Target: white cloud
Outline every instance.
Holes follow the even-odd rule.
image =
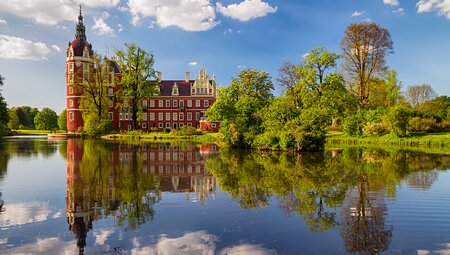
[[[118,26],[118,31],[119,33],[123,31],[124,29],[123,25],[121,24],[116,25]]]
[[[2,254],[34,254],[38,255],[57,254],[74,254],[74,249],[76,249],[76,240],[74,240],[67,242],[55,237],[40,239],[38,238],[35,243],[31,243],[20,246],[21,245],[17,245],[11,248],[6,248],[2,250]]]
[[[93,233],[93,234],[95,238],[95,244],[100,246],[104,245],[109,236],[114,233],[114,230],[111,228],[107,228],[105,229],[95,230]]]
[[[120,8],[130,13],[132,17],[131,23],[136,26],[140,24],[142,18],[153,18],[160,27],[164,28],[172,26],[180,28],[187,31],[205,31],[211,29],[217,25],[216,17],[214,8],[211,5],[210,0],[155,0],[151,1],[133,0],[128,0],[127,4],[127,8]]]
[[[365,11],[356,11],[353,13],[352,14],[353,17],[357,17],[362,15],[365,14]]]
[[[194,61],[190,62],[187,64],[190,66],[197,66],[198,64],[198,62]]]
[[[98,17],[94,17],[94,24],[92,27],[93,32],[98,35],[107,35],[114,36],[115,34],[114,29],[107,25],[103,18]]]
[[[222,13],[225,16],[242,21],[248,21],[256,18],[265,16],[271,13],[275,13],[277,11],[277,7],[272,7],[267,3],[260,0],[245,0],[238,4],[231,4],[227,6],[224,6],[219,2],[216,4],[218,12]]]
[[[389,5],[394,6],[398,6],[400,4],[399,1],[400,0],[383,0],[383,3]]]
[[[393,13],[397,14],[401,16],[405,14],[405,12],[404,8],[400,8],[393,10]]]
[[[7,21],[5,20],[0,18],[0,25],[5,25],[6,26],[7,25]]]
[[[4,228],[7,227],[22,225],[30,223],[41,222],[46,220],[51,212],[48,202],[33,202],[29,203],[24,203],[8,204],[4,213],[0,219],[0,227]],[[0,56],[3,55],[2,48],[2,38],[0,34]]]
[[[51,47],[58,52],[61,52],[61,48],[60,47],[56,45],[52,45]]]
[[[8,59],[31,60],[36,60],[34,61],[43,60],[47,60],[47,57],[51,52],[47,45],[41,42],[34,42],[22,38],[9,36],[0,34],[0,58]]]
[[[420,13],[435,11],[437,11],[439,15],[444,16],[448,19],[450,19],[450,0],[421,0],[416,4],[417,8],[417,12]]]
[[[0,9],[4,12],[12,14],[16,16],[28,19],[32,19],[35,23],[49,25],[55,25],[62,21],[71,20],[73,21],[77,19],[78,7],[79,3],[83,7],[92,8],[111,8],[116,6],[121,0],[56,0],[52,1],[44,0],[7,0],[9,1],[2,0],[0,3]]]
[[[246,244],[240,244],[242,245],[232,246],[234,247],[224,248],[224,249],[220,251],[219,255],[236,254],[243,254],[262,255],[273,255],[277,254],[276,250],[270,250],[265,248],[260,245]]]

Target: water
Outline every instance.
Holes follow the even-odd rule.
[[[41,137],[30,139],[5,139],[0,142],[0,188],[2,204],[0,218],[0,254],[279,254],[450,254],[450,156],[404,151],[353,148],[327,151],[323,153],[285,154],[220,150],[214,145],[201,146],[187,143],[154,143],[144,144],[112,143],[88,140],[51,141]]]

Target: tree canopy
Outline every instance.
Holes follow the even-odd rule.
[[[56,113],[56,112],[49,108],[43,108],[36,116],[34,119],[34,122],[37,130],[53,130],[58,128],[58,117]]]

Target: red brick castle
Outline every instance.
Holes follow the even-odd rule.
[[[178,128],[185,126],[190,126],[198,128],[204,127],[210,131],[218,131],[218,123],[201,122],[207,109],[215,102],[217,93],[215,76],[210,79],[205,70],[200,70],[196,78],[192,80],[188,71],[184,80],[162,80],[162,75],[159,71],[159,78],[160,82],[157,88],[158,93],[151,97],[141,100],[143,112],[138,128],[145,131],[153,129]],[[83,121],[80,104],[83,93],[79,85],[84,82],[85,77],[91,73],[94,67],[94,54],[92,45],[87,41],[81,8],[80,9],[74,40],[68,44],[66,62],[66,92],[67,126],[69,132],[79,132],[83,126]],[[116,62],[112,60],[108,84],[108,96],[110,97],[109,112],[112,127],[117,130],[130,130],[132,126],[132,116],[130,107],[126,102],[118,102],[114,96],[118,88],[117,83],[121,77],[121,71]],[[121,107],[115,107],[120,103]]]

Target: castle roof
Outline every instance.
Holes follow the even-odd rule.
[[[81,5],[80,8],[80,12],[78,17],[78,21],[76,27],[75,39],[70,43],[70,45],[73,49],[74,53],[74,56],[83,56],[83,53],[86,46],[89,52],[89,56],[93,54],[92,46],[89,42],[88,44],[87,38],[85,32],[86,29],[84,24],[83,23],[83,18],[81,10]]]

